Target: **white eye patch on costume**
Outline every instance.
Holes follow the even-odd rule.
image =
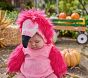
[[[28,19],[24,21],[22,27],[22,35],[28,36],[31,37],[38,31],[38,24],[33,22],[29,19]]]

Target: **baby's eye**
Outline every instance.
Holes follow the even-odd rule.
[[[35,43],[39,43],[39,41],[35,41]]]

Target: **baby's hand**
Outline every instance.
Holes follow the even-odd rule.
[[[16,73],[12,73],[8,72],[5,74],[9,76],[6,78],[11,78],[16,75]]]

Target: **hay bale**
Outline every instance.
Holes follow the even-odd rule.
[[[11,26],[7,27],[7,28],[3,30],[2,34],[2,38],[4,38],[4,42],[3,42],[6,46],[11,45],[16,45],[20,43],[21,41],[21,34],[19,30],[18,26]]]

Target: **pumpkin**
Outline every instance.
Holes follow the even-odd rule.
[[[73,67],[79,64],[80,62],[80,54],[77,50],[73,49],[64,49],[62,52],[63,56],[68,67]]]
[[[71,16],[67,16],[66,19],[72,19]]]
[[[80,15],[79,14],[74,12],[74,13],[71,14],[71,18],[74,19],[79,19],[80,17]]]
[[[79,23],[80,24],[85,25],[85,18],[80,18],[78,19],[84,21]]]
[[[58,17],[60,19],[66,19],[66,13],[63,12],[59,14]]]
[[[67,16],[66,18],[67,20],[71,20],[72,19],[71,16]],[[66,22],[66,24],[71,24],[73,22]]]

